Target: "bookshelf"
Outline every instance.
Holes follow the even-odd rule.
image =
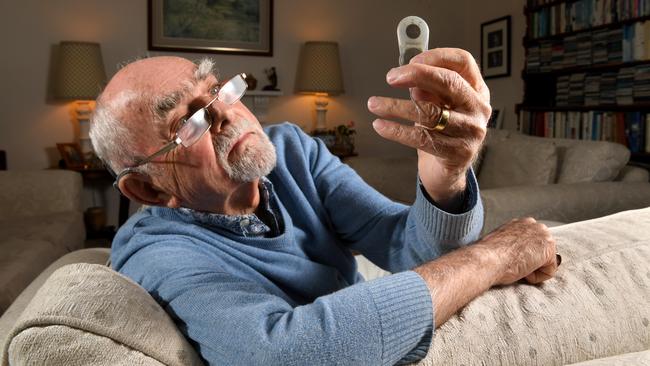
[[[645,163],[650,162],[650,0],[527,0],[524,10],[527,27],[522,43],[526,54],[525,67],[521,74],[524,82],[524,100],[516,106],[518,117],[518,127],[521,132],[538,136],[612,141],[626,145],[632,152],[632,160]]]

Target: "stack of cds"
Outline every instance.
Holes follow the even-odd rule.
[[[626,105],[633,104],[634,101],[633,96],[635,69],[634,67],[629,67],[620,69],[618,74],[616,86],[616,100],[617,104],[622,105]]]
[[[635,103],[650,103],[650,66],[637,66],[635,71],[634,78],[633,98]]]
[[[585,79],[585,105],[590,106],[598,105],[600,100],[600,74],[588,74]]]

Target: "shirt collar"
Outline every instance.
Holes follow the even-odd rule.
[[[183,214],[189,216],[194,220],[202,224],[213,227],[226,230],[234,234],[244,236],[261,236],[271,232],[273,230],[266,224],[255,214],[237,215],[229,215],[205,212],[198,211],[188,208],[180,208],[179,211]],[[266,177],[262,177],[259,184],[260,194],[260,205],[265,209],[269,210],[274,219],[277,217],[270,202],[274,194],[272,183]]]

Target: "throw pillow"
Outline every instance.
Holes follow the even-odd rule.
[[[614,180],[618,175],[620,171],[627,163],[630,156],[630,152],[625,146],[616,143],[601,141],[581,141],[561,139],[556,139],[555,142],[558,147],[558,166],[557,183],[600,182]]]
[[[527,141],[519,139],[506,139],[490,144],[486,151],[478,178],[481,188],[491,188],[521,185],[541,185],[553,183],[556,177],[557,165],[557,149],[553,143],[545,141]]]

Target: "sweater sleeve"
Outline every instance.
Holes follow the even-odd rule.
[[[331,154],[320,140],[312,138],[299,131],[297,131],[309,160],[312,175],[321,200],[326,208],[333,228],[346,244],[352,249],[360,252],[375,264],[387,271],[396,272],[412,269],[418,265],[477,240],[483,225],[483,208],[474,171],[470,169],[467,175],[467,190],[464,195],[468,198],[467,210],[459,214],[452,214],[439,209],[429,201],[418,182],[413,181],[413,189],[417,189],[416,200],[411,207],[391,201],[364,182],[353,170]],[[399,177],[387,177],[387,179],[399,179]]]
[[[322,364],[367,365],[391,365],[401,360],[422,358],[426,354],[432,333],[432,306],[426,285],[415,272],[409,271],[358,284],[316,299],[313,303],[295,307],[280,296],[269,292],[258,284],[220,271],[219,266],[196,250],[189,250],[190,243],[159,242],[136,252],[117,269],[138,282],[158,301],[173,318],[180,330],[193,342],[203,358],[210,364],[243,365],[299,365]]]

